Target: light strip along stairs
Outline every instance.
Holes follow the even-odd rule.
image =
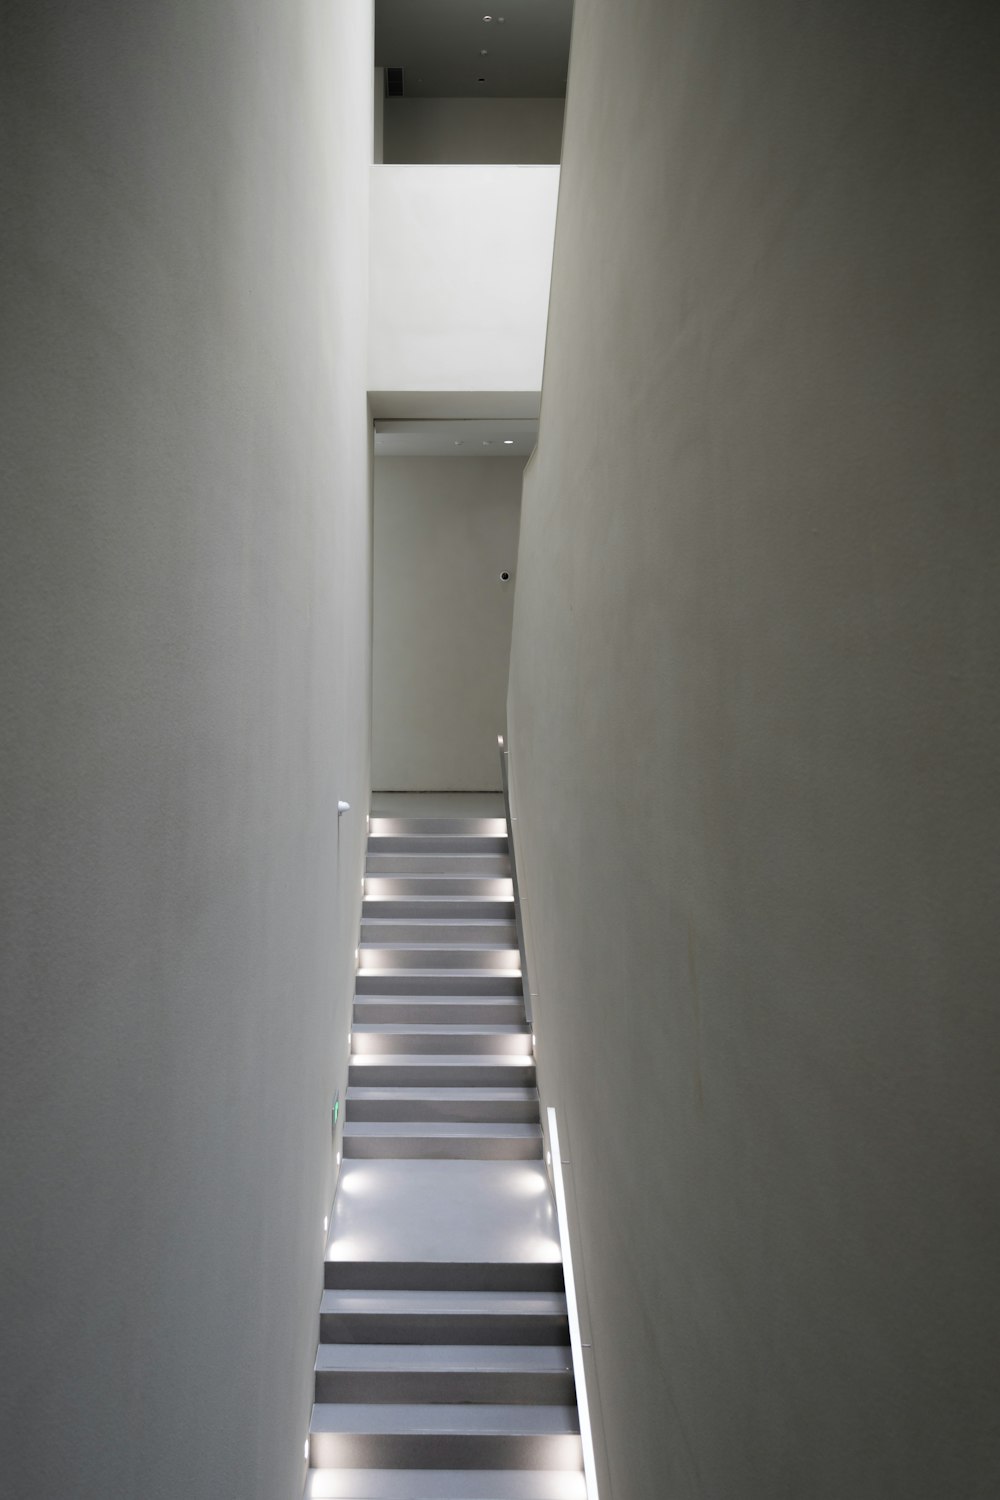
[[[306,1500],[586,1500],[555,1205],[544,1165],[531,1033],[525,1015],[504,819],[371,819],[341,1167],[326,1258]]]

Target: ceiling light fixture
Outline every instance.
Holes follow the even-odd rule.
[[[504,439],[503,442],[504,445],[513,445],[515,440],[511,439]]]
[[[459,447],[463,445],[463,440],[454,440],[454,446]]]
[[[482,446],[487,447],[492,446],[492,440],[484,439],[482,442]]]
[[[491,23],[493,19],[492,15],[486,14],[483,18],[484,23]]]
[[[484,49],[480,49],[480,56],[484,57],[488,55],[488,49],[482,48]]]

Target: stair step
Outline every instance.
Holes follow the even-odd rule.
[[[520,954],[518,948],[507,943],[471,942],[447,942],[443,944],[431,941],[405,945],[361,942],[359,950],[361,966],[365,971],[382,969],[485,970],[520,970]]]
[[[421,1054],[430,1053],[440,1055],[448,1053],[530,1056],[532,1048],[531,1033],[526,1024],[498,1025],[458,1024],[382,1024],[362,1022],[353,1024],[352,1045],[355,1056]]]
[[[459,853],[437,852],[387,853],[369,852],[366,861],[366,874],[399,877],[419,875],[441,876],[510,877],[510,862],[508,853]]]
[[[459,995],[441,997],[427,996],[361,996],[355,998],[353,1015],[355,1023],[436,1025],[440,1024],[525,1025],[524,995],[503,996]]]
[[[536,1087],[535,1064],[530,1057],[446,1054],[403,1055],[399,1054],[352,1055],[349,1067],[349,1086],[364,1085],[372,1087],[488,1088],[513,1086],[532,1089]]]
[[[512,1160],[536,1160],[541,1158],[541,1125],[523,1124],[474,1124],[447,1122],[346,1122],[343,1128],[343,1155],[348,1158],[400,1158]]]
[[[428,1261],[406,1260],[357,1260],[327,1259],[324,1263],[324,1286],[329,1290],[483,1292],[564,1292],[562,1263],[558,1260],[487,1260],[465,1261],[439,1260]]]
[[[571,1354],[568,1346],[384,1345],[320,1344],[316,1362],[315,1400],[322,1403],[365,1402],[473,1403],[515,1405],[571,1404],[575,1400]]]
[[[336,1403],[315,1405],[310,1426],[310,1462],[318,1466],[342,1465],[350,1467],[405,1467],[534,1468],[566,1469],[583,1461],[575,1407],[549,1406],[432,1405]]]
[[[348,1121],[411,1121],[504,1122],[535,1123],[539,1117],[538,1091],[533,1088],[491,1088],[419,1087],[382,1088],[361,1086],[348,1088],[346,1096],[346,1117]]]
[[[368,873],[365,877],[364,892],[366,900],[380,900],[386,898],[430,899],[454,898],[472,901],[512,901],[512,882],[510,877],[476,875],[399,873],[394,875]]]
[[[376,815],[370,818],[369,835],[375,837],[419,837],[436,836],[481,837],[507,837],[507,825],[504,817],[447,817]]]
[[[363,1469],[312,1469],[307,1476],[304,1500],[586,1500],[586,1487],[582,1470],[417,1470],[373,1468]]]
[[[402,833],[369,833],[367,848],[369,854],[491,854],[508,855],[508,841],[506,832],[495,834],[482,834],[463,832],[434,833],[423,831]]]
[[[363,966],[356,973],[355,990],[357,995],[497,995],[523,995],[520,970],[498,970],[459,968],[370,968]]]
[[[319,1336],[324,1343],[497,1344],[564,1344],[569,1341],[565,1294],[551,1292],[366,1290],[339,1289],[322,1292]]]
[[[401,920],[419,922],[441,922],[447,924],[459,921],[514,924],[514,903],[512,897],[478,898],[459,895],[436,895],[432,894],[407,897],[371,896],[365,898],[362,909],[362,919],[364,923]]]
[[[517,948],[516,923],[506,919],[486,920],[467,917],[432,918],[402,920],[389,918],[364,916],[361,925],[361,946],[421,945],[452,946],[456,944],[475,945],[491,948]]]

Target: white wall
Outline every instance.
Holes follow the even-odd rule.
[[[344,1072],[368,775],[369,440],[364,381],[367,199],[371,152],[372,6],[360,0],[90,5],[49,0],[4,6],[2,67],[3,543],[0,553],[3,1000],[0,1063],[2,1366],[0,1432],[3,1495],[267,1500],[300,1494],[321,1281],[322,1225],[332,1187],[330,1100]],[[358,811],[337,824],[338,795]]]
[[[371,307],[368,388],[374,392],[536,391],[540,388],[559,171],[558,167],[424,167],[383,165],[371,168]],[[408,415],[395,409],[387,415]]]
[[[572,1172],[610,1477],[601,1494],[619,1500],[824,1500],[993,1496],[1000,1488],[995,1366],[1000,1335],[1000,1032],[998,606],[1000,519],[997,443],[1000,216],[995,165],[1000,11],[930,5],[674,4],[577,0],[539,447],[525,479],[508,712],[543,1092],[559,1109]]]
[[[373,785],[380,790],[480,790],[500,788],[497,734],[503,733],[520,505],[522,461],[502,458],[382,459],[375,460]],[[499,577],[505,569],[512,577],[505,585]]]
[[[392,163],[427,164],[559,164],[564,104],[562,98],[401,98],[386,99],[384,103],[384,161]]]

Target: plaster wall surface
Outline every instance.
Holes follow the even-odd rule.
[[[500,788],[497,736],[504,724],[523,461],[500,458],[376,458],[375,463],[373,720],[372,785],[382,790],[484,790]],[[505,569],[512,576],[506,584],[499,577]]]
[[[372,392],[538,392],[541,381],[559,170],[553,166],[381,166],[372,166],[369,388]],[[407,415],[408,411],[390,410],[385,415]]]
[[[527,899],[541,1086],[558,1109],[571,1172],[596,1393],[603,1422],[604,1496],[620,1500],[871,1500],[994,1496],[1000,1486],[995,1359],[1000,1331],[998,807],[998,229],[995,66],[1000,16],[981,7],[641,3],[576,3],[539,445],[525,476],[508,710],[520,877]]]
[[[47,1],[3,6],[1,49],[3,545],[0,549],[2,914],[0,1281],[4,1355],[0,1372],[0,1492],[6,1497],[276,1500],[301,1493],[323,1238],[332,1191],[331,1094],[344,1068],[368,784],[370,438],[365,393],[368,186],[372,144],[372,18],[369,0],[86,5]],[[337,797],[353,804],[338,826]]]
[[[384,100],[384,160],[393,163],[428,164],[470,163],[493,164],[559,164],[564,104],[563,98],[399,98]]]

